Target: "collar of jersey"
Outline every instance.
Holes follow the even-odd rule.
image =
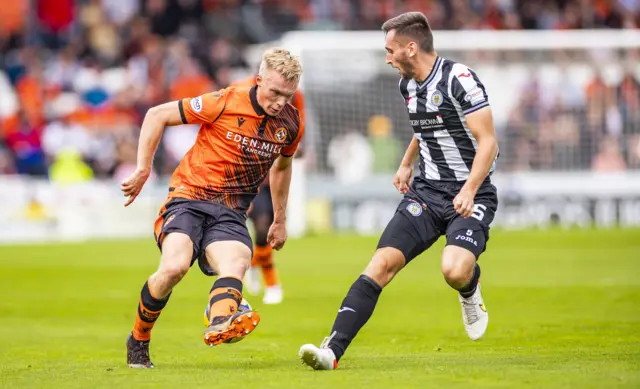
[[[262,116],[266,114],[264,110],[259,104],[257,100],[257,90],[258,86],[254,85],[250,90],[250,98],[252,106],[254,110],[258,116]]]
[[[425,81],[421,83],[417,83],[417,79],[416,81],[418,89],[422,88],[428,85],[435,77],[442,62],[442,58],[438,56],[437,56],[432,69]]]

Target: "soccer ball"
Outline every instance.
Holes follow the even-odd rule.
[[[252,308],[247,300],[243,298],[241,302],[238,307],[238,312],[248,311],[252,310]],[[207,304],[205,309],[203,318],[204,320],[204,326],[207,327],[209,326],[209,314],[210,306],[211,305]],[[243,338],[238,338],[239,341]]]

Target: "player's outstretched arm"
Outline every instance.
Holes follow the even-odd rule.
[[[276,160],[270,171],[270,183],[274,213],[274,221],[268,233],[268,241],[274,249],[278,250],[282,248],[287,238],[286,229],[286,211],[289,191],[292,173],[292,164],[293,156],[287,157],[281,154]]]
[[[498,142],[493,123],[492,112],[491,107],[487,106],[474,112],[465,115],[468,127],[478,143],[478,146],[469,177],[459,194],[454,200],[454,205],[456,209],[462,216],[467,217],[471,216],[474,204],[473,200],[481,184],[486,178],[490,171],[498,152]]]
[[[139,169],[151,170],[153,157],[160,140],[165,127],[183,124],[179,110],[178,101],[174,101],[156,106],[149,109],[146,114],[142,124],[138,149],[137,164]]]
[[[125,203],[125,207],[129,205],[136,199],[149,176],[151,171],[153,158],[165,127],[182,124],[181,116],[177,100],[150,108],[147,112],[143,121],[141,129],[138,147],[137,162],[137,167],[135,172],[121,183],[121,189],[125,197],[128,197]]]
[[[400,193],[405,194],[409,191],[409,187],[411,183],[411,179],[413,175],[414,165],[418,155],[419,145],[417,138],[413,137],[406,151],[399,168],[394,177],[394,185]]]

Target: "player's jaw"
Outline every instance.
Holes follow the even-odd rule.
[[[406,70],[406,66],[401,65],[400,63],[396,63],[390,62],[389,65],[393,68],[397,70],[399,74],[402,78],[408,79],[412,78],[411,72],[410,72]]]
[[[387,64],[398,71],[400,76],[403,78],[408,79],[412,78],[412,74],[411,67],[408,61],[402,59],[397,56],[388,55],[386,61]]]

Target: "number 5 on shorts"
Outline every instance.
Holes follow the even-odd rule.
[[[485,217],[484,211],[488,208],[484,205],[480,204],[476,204],[475,203],[473,212],[471,216],[472,217],[480,221]]]

